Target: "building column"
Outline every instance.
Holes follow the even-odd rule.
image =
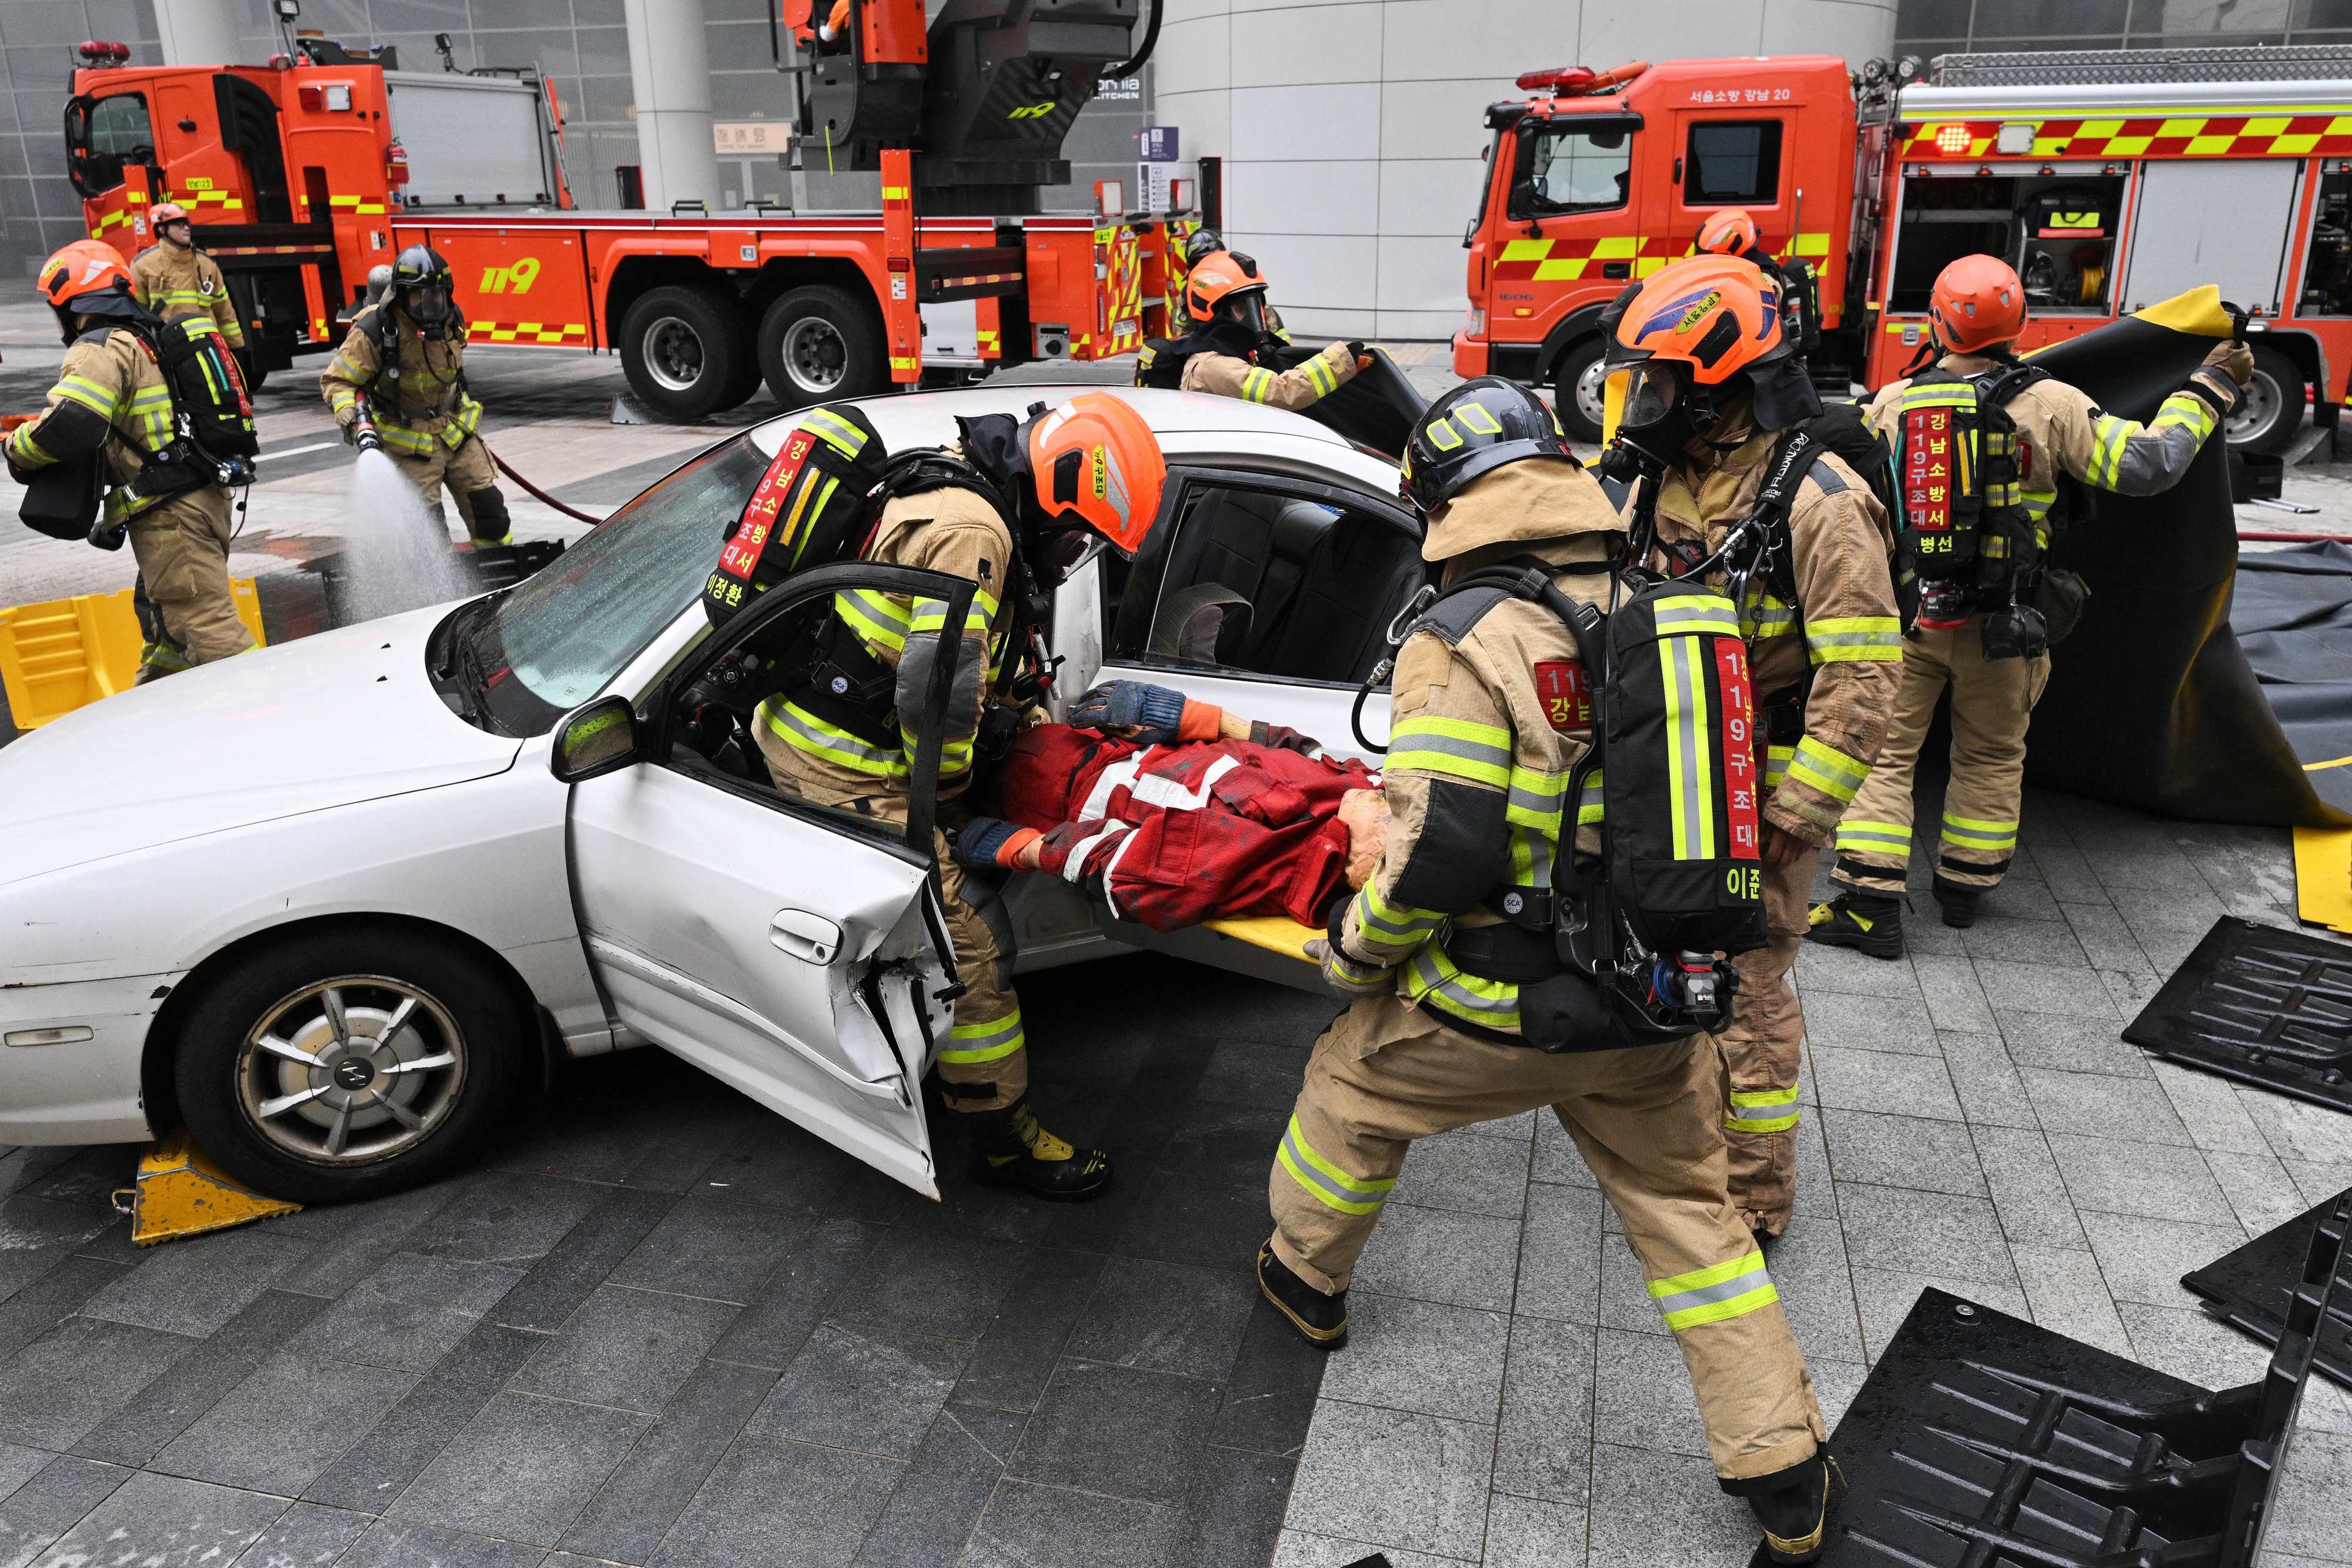
[[[717,208],[719,185],[713,138],[706,26],[702,0],[625,0],[635,113],[635,121],[647,210],[666,213],[675,201],[700,200]]]
[[[155,14],[163,63],[168,66],[222,66],[256,63],[245,59],[238,27],[239,6],[235,0],[155,0]]]

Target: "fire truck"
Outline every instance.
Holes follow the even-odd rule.
[[[430,245],[451,263],[471,343],[617,350],[635,395],[656,416],[688,422],[744,402],[765,382],[789,408],[1044,359],[1093,360],[1132,350],[1165,325],[1192,214],[1039,214],[1037,187],[1070,180],[1060,142],[1107,68],[1126,72],[1140,0],[1026,0],[950,10],[926,31],[922,0],[856,0],[855,23],[824,47],[807,22],[808,0],[787,0],[777,64],[804,75],[800,144],[834,169],[882,174],[880,212],[804,214],[773,204],[713,213],[697,202],[665,212],[578,210],[562,177],[561,107],[534,73],[402,72],[394,55],[306,37],[263,66],[135,68],[121,43],[84,43],[66,115],[68,169],[91,234],[131,257],[152,242],[146,213],[166,199],[188,207],[245,322],[257,376],[338,346],[375,269],[412,245]]]
[[[1598,440],[1603,413],[1600,313],[1626,285],[1685,254],[1709,212],[1738,205],[1755,216],[1765,248],[1815,272],[1824,333],[1814,375],[1839,392],[1898,378],[1922,350],[1929,287],[1944,266],[1963,254],[1995,254],[2018,269],[2032,308],[2025,349],[2060,340],[2208,282],[2243,313],[2257,367],[2253,385],[2227,426],[2231,444],[2263,452],[2290,445],[2307,412],[2332,429],[2352,377],[2352,47],[2326,46],[1942,56],[1923,74],[1916,61],[1873,62],[1855,74],[1832,57],[1770,57],[1535,71],[1517,80],[1533,97],[1494,104],[1480,207],[1467,232],[1469,311],[1454,340],[1454,368],[1552,386],[1570,433]]]

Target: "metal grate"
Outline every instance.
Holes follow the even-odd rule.
[[[2070,86],[2183,82],[2279,81],[2352,78],[2352,45],[2312,45],[2273,47],[2233,47],[1957,54],[1938,55],[1930,63],[1927,80],[1938,87]]]
[[[2123,1039],[2171,1060],[2352,1113],[2352,946],[2227,916],[2218,922],[2126,1030]]]

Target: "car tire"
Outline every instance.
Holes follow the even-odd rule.
[[[759,362],[770,390],[788,412],[820,402],[876,395],[890,387],[885,334],[873,307],[839,288],[813,285],[790,291],[774,301],[764,314],[758,333]]]
[[[1558,363],[1554,382],[1556,409],[1563,429],[1571,441],[1597,444],[1602,440],[1602,386],[1606,341],[1597,335],[1571,346]]]
[[[666,420],[690,423],[742,402],[756,386],[754,350],[738,300],[717,287],[667,286],[652,289],[631,304],[622,319],[619,344],[624,371],[633,392],[650,412]]]
[[[2306,407],[2306,387],[2302,372],[2286,355],[2263,344],[2252,345],[2254,365],[2253,380],[2242,392],[2238,404],[2224,424],[2228,444],[2242,451],[2261,454],[2284,453],[2303,423]]]
[[[507,1114],[525,1077],[530,1020],[491,965],[455,945],[413,932],[345,929],[275,942],[238,961],[206,989],[187,1016],[173,1068],[180,1108],[195,1145],[234,1178],[268,1196],[310,1206],[370,1198],[410,1188],[444,1175],[469,1155]],[[261,1043],[266,1040],[321,1060],[312,1068]]]

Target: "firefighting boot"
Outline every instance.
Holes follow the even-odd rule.
[[[1107,1154],[1099,1150],[1079,1149],[1043,1129],[1024,1100],[1005,1110],[967,1114],[969,1143],[967,1175],[978,1185],[1016,1186],[1036,1197],[1060,1201],[1080,1201],[1099,1196],[1111,1185],[1112,1168]]]
[[[1979,905],[1985,890],[1979,887],[1949,883],[1939,878],[1933,884],[1932,893],[1940,908],[1942,924],[1948,927],[1966,928],[1972,926],[1978,918]]]
[[[1901,958],[1905,953],[1900,903],[1895,898],[1850,893],[1812,907],[1805,940],[1822,945],[1851,948],[1874,957],[1889,960]]]
[[[1328,1351],[1343,1347],[1347,1339],[1346,1291],[1327,1296],[1294,1273],[1275,1255],[1270,1242],[1262,1244],[1257,1261],[1257,1272],[1263,1293],[1314,1348]]]
[[[1746,1497],[1763,1529],[1766,1561],[1775,1564],[1801,1564],[1816,1561],[1825,1545],[1826,1513],[1832,1469],[1826,1448],[1812,1458],[1781,1472],[1748,1480],[1718,1482],[1725,1490]]]

